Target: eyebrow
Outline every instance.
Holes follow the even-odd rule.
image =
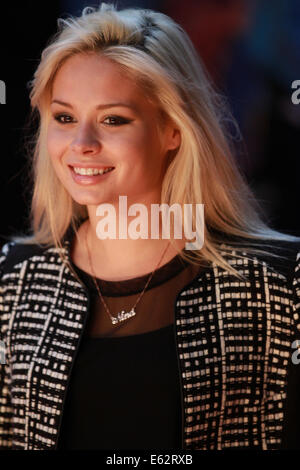
[[[115,107],[126,107],[136,111],[136,108],[132,105],[128,103],[117,102],[115,103],[109,103],[95,106],[97,110],[110,108]],[[73,107],[71,104],[58,100],[53,100],[51,103],[51,104],[56,103],[69,108],[73,109]]]

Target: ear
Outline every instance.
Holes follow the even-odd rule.
[[[167,134],[166,145],[166,149],[168,150],[172,150],[176,149],[180,146],[181,142],[181,135],[180,130],[170,125]]]

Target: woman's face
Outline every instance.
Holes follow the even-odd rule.
[[[134,82],[122,74],[120,67],[105,57],[77,54],[66,61],[57,72],[53,84],[51,106],[51,116],[48,130],[47,143],[48,150],[55,171],[59,179],[74,200],[83,205],[95,205],[105,202],[118,202],[119,195],[127,195],[129,201],[159,201],[163,175],[165,170],[164,162],[168,150],[176,148],[180,145],[179,132],[168,123],[164,128],[162,139],[159,138],[157,126],[159,119],[159,109],[147,99],[144,93]],[[115,169],[101,175],[78,174],[110,167]]]

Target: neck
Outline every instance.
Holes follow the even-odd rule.
[[[185,239],[162,238],[161,223],[158,238],[154,239],[150,237],[144,238],[133,239],[129,237],[123,239],[118,237],[114,239],[107,238],[102,240],[98,236],[98,228],[99,216],[96,217],[96,210],[92,211],[89,206],[89,218],[80,226],[78,241],[82,248],[85,257],[87,258],[87,243],[89,250],[93,269],[97,277],[115,280],[127,279],[133,277],[137,277],[152,272],[160,260],[159,267],[165,264],[178,254],[184,247],[185,243]],[[119,215],[116,211],[116,231],[118,236],[120,223],[119,219]],[[130,221],[136,217],[128,217],[128,227],[130,223]]]

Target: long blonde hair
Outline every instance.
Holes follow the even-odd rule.
[[[263,213],[235,160],[226,125],[228,118],[234,123],[226,106],[226,101],[211,83],[203,65],[185,31],[169,17],[161,13],[146,9],[126,9],[118,11],[113,5],[102,3],[98,9],[89,7],[84,9],[81,16],[58,20],[58,31],[42,53],[41,60],[31,83],[30,95],[32,110],[39,113],[40,120],[31,167],[33,184],[32,204],[30,210],[31,236],[14,236],[13,240],[23,243],[34,243],[62,248],[61,240],[70,224],[76,231],[81,221],[88,217],[87,209],[74,201],[59,181],[52,166],[45,144],[49,119],[49,107],[52,85],[56,72],[65,61],[74,54],[101,54],[116,63],[135,78],[137,83],[145,89],[150,96],[154,97],[163,112],[175,123],[181,134],[181,145],[170,161],[164,177],[161,195],[161,203],[171,204],[204,204],[204,244],[201,250],[194,250],[191,255],[182,251],[179,256],[200,264],[203,260],[214,263],[242,279],[244,277],[226,260],[226,252],[235,247],[235,256],[246,256],[250,253],[274,253],[259,249],[259,242],[269,240],[299,241],[300,239],[271,229],[263,220]],[[233,241],[228,245],[223,243],[227,238]],[[194,230],[196,225],[193,214]]]

